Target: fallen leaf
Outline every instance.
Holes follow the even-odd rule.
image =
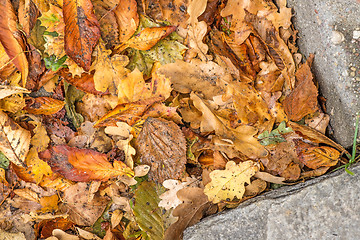
[[[84,230],[78,227],[76,227],[76,229],[79,235],[79,237],[90,240],[101,240],[101,238],[100,238],[95,234]]]
[[[138,149],[138,153],[140,154],[140,162],[150,166],[151,167],[148,175],[151,180],[160,183],[167,179],[180,179],[184,173],[186,161],[186,144],[185,139],[179,127],[175,123],[162,119],[149,118],[146,119],[142,130],[136,140],[136,145]]]
[[[58,205],[59,199],[58,195],[54,194],[56,195],[40,197],[39,202],[42,206],[42,209],[39,211],[43,213],[48,212],[53,212],[57,210],[58,210]]]
[[[111,216],[111,225],[113,229],[117,227],[120,223],[123,217],[123,212],[121,210],[117,209],[114,211],[113,212]]]
[[[283,177],[277,177],[268,173],[264,172],[259,172],[255,173],[254,177],[256,177],[267,182],[279,184],[286,184],[282,181],[285,181],[285,178]]]
[[[178,191],[177,195],[182,203],[173,210],[172,215],[179,218],[179,219],[166,230],[164,238],[166,240],[178,240],[182,239],[182,235],[184,230],[188,227],[193,225],[200,221],[200,220],[210,208],[211,204],[208,199],[208,197],[204,194],[204,190],[200,188],[185,188]]]
[[[10,161],[19,166],[25,167],[24,161],[27,154],[29,150],[30,142],[31,137],[30,132],[22,128],[17,124],[6,114],[0,110],[0,150]]]
[[[60,229],[64,231],[65,231],[73,227],[74,225],[74,223],[64,218],[56,218],[54,219],[50,219],[41,221],[40,223],[36,224],[35,228],[37,233],[38,237],[43,238],[47,238],[51,236],[52,236],[52,231],[55,229]]]
[[[209,197],[209,201],[211,201],[214,203],[218,203],[222,201],[232,201],[235,197],[240,200],[245,192],[245,183],[250,184],[250,179],[255,173],[259,171],[259,164],[255,162],[251,161],[242,162],[237,165],[234,161],[229,161],[226,165],[226,170],[215,170],[210,173],[211,182],[205,186],[204,193]]]
[[[58,172],[66,178],[73,181],[80,181],[85,182],[93,180],[101,181],[105,181],[111,178],[124,175],[128,175],[133,176],[133,171],[120,161],[114,161],[113,165],[108,161],[106,155],[93,150],[74,148],[64,145],[58,145],[50,148],[46,151],[39,154],[41,158],[48,162],[54,172]]]
[[[306,63],[301,66],[296,73],[296,80],[297,80],[295,88],[285,99],[283,103],[286,112],[290,120],[295,121],[299,121],[306,115],[314,113],[317,109],[317,101],[318,91],[313,81],[313,76],[311,70],[311,64],[313,60],[314,56],[313,55],[309,57]]]
[[[46,127],[40,122],[34,121],[31,122],[34,126],[35,124],[35,128],[33,130],[34,135],[33,136],[31,139],[30,144],[39,152],[46,150],[50,142],[50,139],[48,135],[47,134]]]
[[[22,86],[25,87],[29,71],[28,66],[28,62],[25,54],[26,48],[26,42],[24,41],[24,37],[22,33],[17,28],[17,18],[14,10],[10,0],[1,0],[0,5],[0,10],[2,13],[0,17],[0,41],[10,59],[21,73]]]
[[[299,154],[299,160],[308,167],[312,169],[317,169],[321,167],[328,167],[335,166],[338,162],[340,155],[338,151],[333,148],[324,146],[319,146],[321,147],[312,147],[302,150]]]
[[[99,24],[95,16],[93,11],[93,7],[91,1],[87,0],[63,0],[63,11],[65,26],[65,50],[67,55],[86,71],[90,71],[91,61],[91,55],[95,46],[98,41],[100,34]]]
[[[139,17],[137,11],[137,2],[134,0],[128,0],[120,2],[119,2],[115,9],[113,11],[115,15],[119,28],[119,39],[121,43],[126,42],[135,32],[136,31],[139,24]]]
[[[38,114],[51,115],[56,113],[62,109],[64,107],[65,103],[66,102],[62,101],[49,97],[38,97],[36,98],[28,98],[28,102],[26,107],[24,109],[28,111],[29,113],[34,114]]]
[[[231,129],[222,121],[220,117],[216,115],[213,111],[205,102],[205,101],[198,97],[196,94],[192,93],[190,98],[194,101],[194,106],[198,109],[203,113],[200,128],[201,132],[209,132],[213,131],[222,139],[229,139],[232,144],[230,145],[250,158],[265,157],[268,153],[260,143],[253,137],[257,132],[257,130],[251,126],[243,125],[235,129]]]
[[[52,233],[52,234],[56,239],[57,240],[79,240],[81,239],[77,236],[73,235],[67,233],[62,230],[58,229],[54,229]]]
[[[26,240],[26,238],[24,234],[24,233],[21,232],[13,233],[6,232],[5,230],[1,229],[0,230],[0,237],[5,240]]]
[[[69,214],[69,219],[73,222],[78,225],[85,226],[93,225],[96,221],[102,214],[105,209],[107,204],[109,200],[107,198],[95,195],[91,202],[88,202],[88,183],[78,183],[72,186],[71,186],[65,190],[64,195],[62,200],[64,204],[59,207]]]
[[[251,197],[255,196],[259,194],[265,190],[267,186],[267,184],[264,180],[260,179],[255,179],[257,180],[252,181],[249,185],[245,186],[245,191],[243,196],[246,197]]]
[[[5,184],[7,187],[9,184],[6,179],[6,175],[5,177],[6,172],[4,168],[0,168],[0,183]]]
[[[21,188],[23,189],[14,189],[13,192],[17,195],[28,200],[39,203],[40,199],[37,193],[31,190],[32,189],[25,188]]]
[[[49,176],[53,174],[53,173],[49,165],[45,162],[39,158],[37,150],[35,148],[31,148],[28,153],[26,157],[26,164],[27,166],[26,171],[31,174],[32,177],[38,185],[41,181],[42,181],[44,176]]]
[[[20,87],[16,86],[6,85],[0,85],[0,99],[1,99],[5,98],[14,94],[26,93],[30,93],[32,91],[30,91],[25,88]]]

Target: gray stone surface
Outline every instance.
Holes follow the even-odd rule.
[[[360,202],[359,198],[360,194],[360,167],[359,165],[351,169],[355,174],[353,177],[342,170],[294,186],[284,187],[267,193],[252,199],[242,204],[237,208],[220,213],[204,219],[198,224],[185,230],[184,235],[184,240],[228,240],[232,239],[237,240],[243,239],[248,240],[266,239],[271,240],[290,240],[351,239],[360,239],[360,229],[359,225],[360,215]]]
[[[360,29],[360,1],[356,0],[315,0],[311,1],[303,0],[288,0],[288,5],[294,9],[295,16],[294,19],[296,29],[299,30],[299,38],[298,43],[301,53],[308,57],[310,53],[315,53],[314,69],[316,78],[318,80],[322,94],[327,98],[327,110],[331,117],[330,123],[333,129],[335,138],[338,142],[346,147],[351,146],[354,133],[355,113],[360,111],[360,37],[358,36]],[[345,38],[341,42],[341,36]]]

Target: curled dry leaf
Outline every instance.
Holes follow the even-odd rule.
[[[214,203],[218,203],[222,201],[232,201],[235,197],[240,200],[245,192],[245,183],[250,184],[250,179],[255,173],[259,171],[260,167],[258,163],[251,161],[241,162],[237,165],[234,161],[229,161],[226,165],[226,170],[215,170],[210,173],[211,182],[205,186],[204,193],[208,196],[210,201]]]
[[[0,99],[1,99],[5,98],[14,94],[26,93],[30,93],[30,91],[25,88],[20,87],[16,86],[6,85],[0,85]],[[1,59],[1,54],[0,57]],[[1,61],[0,63],[1,64]],[[0,65],[1,66],[3,65]]]
[[[86,70],[86,71],[90,71],[91,61],[91,56],[94,48],[98,41],[100,37],[100,33],[99,24],[94,14],[93,10],[93,6],[90,0],[63,0],[63,13],[65,25],[65,48],[66,54],[80,66]]]
[[[105,209],[107,204],[109,200],[107,198],[96,195],[94,197],[89,203],[88,200],[88,193],[89,189],[87,183],[78,183],[70,187],[65,190],[63,200],[63,205],[59,208],[61,209],[69,214],[69,219],[73,222],[78,225],[93,225],[96,221],[102,214]]]
[[[25,86],[29,71],[28,62],[25,54],[26,48],[26,42],[24,41],[24,37],[21,31],[18,30],[17,25],[17,18],[11,2],[10,0],[1,0],[0,3],[0,41],[10,59],[21,73],[22,82],[22,86],[26,87]]]
[[[180,179],[184,172],[186,161],[186,142],[183,134],[180,129],[175,123],[159,118],[150,118],[146,119],[142,130],[136,140],[136,144],[140,155],[140,162],[149,165],[151,168],[148,175],[151,180],[161,183],[167,179]]]
[[[333,148],[324,146],[320,146],[322,147],[311,147],[303,150],[299,153],[299,157],[300,161],[308,167],[312,169],[317,169],[321,167],[328,167],[335,166],[338,162],[340,155],[338,151]]]
[[[6,114],[2,111],[0,111],[0,150],[10,161],[19,166],[25,167],[24,161],[27,154],[29,150],[31,136],[30,132],[22,128],[17,124]]]
[[[85,149],[73,148],[66,145],[58,145],[50,148],[46,151],[39,154],[41,158],[48,162],[54,172],[58,172],[66,178],[73,181],[80,181],[85,182],[93,180],[101,181],[105,181],[111,178],[126,175],[134,176],[133,171],[120,161],[114,161],[113,165],[108,161],[106,155],[90,149]]]
[[[139,17],[137,11],[137,4],[136,0],[125,0],[127,1],[123,1],[119,2],[115,9],[114,8],[113,12],[115,15],[116,20],[119,27],[119,39],[121,43],[126,42],[135,32],[139,24]]]
[[[166,240],[178,240],[182,239],[182,235],[184,230],[188,227],[193,225],[200,221],[200,220],[210,209],[212,205],[209,201],[202,188],[185,188],[178,191],[177,195],[181,202],[183,203],[178,206],[175,209],[172,213],[172,215],[179,218],[179,219],[166,230],[164,238]]]
[[[62,109],[65,105],[65,102],[49,97],[38,97],[36,98],[28,98],[28,102],[26,107],[24,109],[28,111],[29,113],[34,114],[38,114],[51,115],[56,113]]]

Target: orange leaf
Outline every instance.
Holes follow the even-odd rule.
[[[302,65],[296,73],[297,84],[294,90],[285,99],[283,103],[285,111],[291,121],[299,121],[305,116],[309,114],[314,113],[317,109],[317,98],[318,92],[316,87],[312,80],[313,78],[310,67],[313,59],[313,55],[309,57],[306,63]]]
[[[49,196],[45,196],[40,198],[39,202],[42,206],[42,209],[40,211],[44,213],[46,212],[50,212],[54,211],[58,209],[58,205],[59,199],[57,195],[55,194],[56,195]]]
[[[56,218],[54,219],[48,219],[44,220],[39,223],[35,225],[35,230],[37,237],[41,238],[45,238],[44,239],[49,237],[52,236],[52,231],[55,229],[60,229],[64,231],[65,231],[73,227],[74,225],[74,223],[64,218]]]
[[[91,55],[94,48],[100,37],[100,27],[95,15],[93,11],[93,6],[90,0],[63,0],[63,13],[65,25],[65,51],[68,56],[87,71],[89,71],[91,64]]]
[[[142,101],[138,101],[129,103],[125,103],[117,105],[114,109],[104,116],[97,121],[94,125],[94,127],[111,126],[116,126],[116,122],[120,121],[124,121],[130,125],[132,125],[139,120],[150,107],[157,102],[159,102],[164,99],[161,97],[156,97],[154,98],[150,98]]]
[[[28,66],[28,62],[26,56],[24,52],[26,49],[26,45],[23,34],[17,29],[17,18],[10,0],[0,0],[0,41],[9,57],[15,65],[17,69],[21,72],[22,76],[22,85],[25,86],[29,71]]]
[[[38,114],[51,115],[58,112],[59,111],[64,107],[65,103],[66,102],[62,101],[49,97],[39,97],[35,98],[28,98],[30,101],[24,109],[28,111],[29,113],[34,114]]]
[[[339,152],[333,148],[324,146],[320,146],[322,147],[310,147],[304,150],[299,153],[299,157],[300,161],[306,165],[308,167],[312,169],[316,169],[322,167],[328,167],[335,166],[337,163],[340,156]]]
[[[162,39],[164,38],[174,31],[175,31],[176,27],[174,26],[168,26],[164,27],[157,27],[147,28],[143,29],[140,33],[136,35],[127,41],[125,44],[126,47],[130,47],[139,50],[147,50],[151,49],[154,45]]]
[[[126,175],[134,175],[133,171],[123,163],[119,161],[114,162],[114,166],[108,161],[106,155],[90,149],[82,149],[66,146],[68,145],[58,145],[50,148],[50,149],[40,153],[40,157],[48,162],[54,172],[58,172],[66,178],[73,181],[78,181],[85,182],[93,180],[104,181],[114,177]]]
[[[119,27],[119,39],[121,43],[127,41],[135,32],[138,26],[139,22],[139,17],[137,11],[137,4],[136,0],[122,0],[113,11],[115,15],[117,23],[118,23]]]
[[[96,95],[101,95],[105,93],[98,91],[95,88],[94,79],[94,75],[95,74],[91,73],[90,74],[86,73],[81,74],[81,76],[77,76],[73,77],[71,73],[70,73],[68,69],[63,68],[57,73],[61,76],[68,82],[72,85],[73,85],[77,88],[85,92],[90,93]]]

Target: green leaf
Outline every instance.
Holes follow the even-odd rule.
[[[42,53],[43,53],[45,49],[44,44],[45,46],[46,42],[43,36],[46,29],[46,27],[42,26],[41,25],[41,21],[39,20],[37,20],[34,27],[33,28],[30,33],[30,37],[28,38],[28,42],[32,45]]]
[[[54,31],[55,32],[52,32],[44,31],[44,35],[48,35],[53,37],[57,37],[60,35],[58,33]]]
[[[6,156],[1,152],[0,153],[0,168],[8,169],[10,162]]]
[[[284,134],[288,133],[293,132],[293,129],[290,127],[286,128],[286,124],[285,121],[282,121],[279,125],[277,129],[280,134]]]
[[[50,69],[55,72],[61,67],[66,67],[66,65],[64,65],[65,60],[66,62],[67,56],[65,55],[59,59],[54,55],[49,56],[51,57],[46,57],[44,58],[45,66],[48,69]]]
[[[72,121],[73,126],[76,128],[80,127],[81,123],[85,121],[82,115],[76,112],[75,107],[76,102],[80,101],[85,94],[83,91],[79,90],[75,87],[64,81],[65,96],[65,100],[66,104],[65,107],[68,118]]]
[[[283,122],[281,122],[277,128],[273,130],[269,133],[268,131],[264,131],[264,132],[258,135],[258,139],[261,139],[260,144],[267,146],[267,145],[276,144],[283,142],[286,142],[285,138],[281,135],[284,134],[289,133],[293,131],[291,127],[286,128],[286,124],[284,120]]]
[[[163,239],[167,224],[166,223],[169,216],[169,212],[162,208],[157,205],[160,201],[159,195],[161,195],[165,190],[153,182],[143,181],[139,186],[135,192],[134,198],[134,203],[132,207],[136,220],[141,230],[145,232],[149,239],[156,240],[161,240]]]

